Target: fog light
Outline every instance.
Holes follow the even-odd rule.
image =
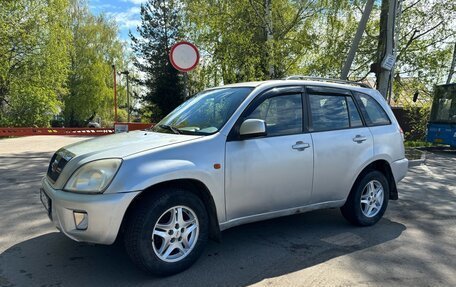
[[[76,225],[76,229],[81,230],[86,230],[88,227],[88,216],[86,212],[79,212],[75,211],[73,212],[75,224]]]

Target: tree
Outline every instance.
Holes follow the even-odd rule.
[[[199,47],[202,52],[203,60],[201,67],[192,75],[204,77],[201,81],[209,85],[217,85],[243,81],[280,78],[295,73],[299,68],[301,56],[310,48],[316,36],[310,33],[312,22],[315,18],[319,9],[316,1],[260,0],[223,0],[219,1],[185,0],[186,33]]]
[[[456,4],[452,1],[439,0],[430,2],[422,0],[403,0],[402,5],[402,11],[396,65],[394,77],[393,93],[397,96],[404,95],[403,91],[409,91],[410,78],[416,78],[419,83],[414,84],[423,96],[432,94],[430,91],[433,85],[444,81],[450,68],[452,44],[455,40],[456,32],[452,21],[456,16]],[[312,26],[318,36],[315,46],[310,49],[304,59],[302,67],[303,74],[338,77],[334,72],[340,71],[340,66],[346,58],[351,39],[361,16],[364,1],[328,1],[323,12],[316,18]],[[378,60],[377,50],[380,30],[381,3],[376,1],[348,77],[353,80],[361,80],[371,75],[370,65]],[[401,78],[408,78],[404,83]]]
[[[409,0],[403,2],[402,7],[401,26],[397,56],[396,68],[394,73],[393,94],[393,99],[399,102],[402,102],[404,91],[412,91],[412,94],[418,92],[420,99],[430,101],[432,98],[434,84],[444,83],[451,64],[452,43],[456,40],[456,31],[452,21],[456,16],[456,3],[449,1],[440,0],[440,1]]]
[[[319,12],[313,19],[312,23],[308,26],[309,34],[313,35],[312,44],[301,56],[300,63],[300,73],[306,75],[318,76],[323,77],[339,78],[339,74],[345,61],[354,36],[363,11],[360,1],[320,1]],[[355,59],[355,64],[359,61],[359,57],[365,53],[359,53],[366,48],[366,44],[370,45],[370,41],[366,41],[366,38],[362,38]],[[366,30],[369,30],[369,21]],[[362,67],[367,67],[365,62]],[[370,54],[370,51],[365,52]]]
[[[53,114],[57,113],[61,97],[67,93],[66,81],[69,71],[69,56],[71,36],[66,15],[68,11],[68,0],[24,0],[6,1],[0,1],[0,125],[7,126],[48,126]]]
[[[103,15],[95,16],[90,13],[86,1],[74,0],[71,7],[71,12],[70,16],[72,21],[71,28],[73,36],[70,67],[70,72],[68,80],[69,84],[69,93],[64,98],[64,113],[65,121],[67,126],[85,126],[89,120],[92,120],[95,116],[99,116],[103,121],[104,125],[109,125],[112,121],[114,117],[113,112],[114,103],[113,98],[113,89],[112,64],[116,64],[119,70],[124,66],[123,49],[121,42],[117,39],[117,27],[113,20],[108,19]],[[119,90],[119,102],[122,102],[125,94],[123,90]]]
[[[446,84],[447,84],[451,83],[453,76],[453,75],[455,71],[456,63],[456,41],[454,45],[454,46],[452,59],[446,82]]]
[[[184,98],[184,89],[182,77],[177,70],[172,67],[169,60],[169,53],[172,46],[178,39],[182,38],[181,34],[180,13],[181,7],[177,1],[154,0],[150,0],[146,3],[141,5],[141,26],[137,27],[138,36],[130,35],[132,42],[132,48],[137,58],[134,64],[145,77],[137,82],[147,88],[147,92],[141,97],[142,102],[146,111],[151,112],[151,121],[157,121],[170,112],[182,102]]]

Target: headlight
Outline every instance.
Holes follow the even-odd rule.
[[[99,193],[103,191],[110,183],[114,177],[121,164],[122,160],[120,159],[105,159],[103,160],[99,160],[87,163],[78,168],[72,175],[66,184],[64,190],[68,191],[77,192],[82,192]]]

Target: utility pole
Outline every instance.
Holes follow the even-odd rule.
[[[130,102],[129,83],[129,73],[130,72],[126,71],[127,83],[127,122],[130,122],[130,115],[131,111]]]
[[[186,100],[190,97],[190,93],[189,84],[188,74],[187,72],[183,72],[184,91],[184,101]]]
[[[116,81],[116,68],[114,64],[112,66],[113,70],[113,74],[114,92],[114,109],[115,113],[114,118],[114,123],[116,123],[118,118],[117,117],[117,98]]]
[[[127,122],[130,122],[130,102],[129,85],[129,71],[126,70],[120,73],[126,75],[127,89]]]
[[[268,60],[269,78],[271,79],[273,78],[275,73],[274,69],[273,54],[273,31],[272,10],[272,0],[264,0],[265,18],[264,24],[265,26],[266,32],[266,41],[268,52]]]
[[[377,52],[377,61],[374,68],[377,80],[377,89],[382,95],[386,99],[388,96],[389,85],[392,84],[390,76],[395,63],[395,58],[393,49],[394,45],[394,29],[395,31],[394,23],[398,4],[398,0],[383,0],[382,2],[380,20],[380,30],[378,47]]]
[[[354,38],[351,46],[347,56],[346,62],[345,62],[341,72],[341,79],[346,80],[357,50],[361,39],[365,29],[366,25],[371,13],[374,2],[374,0],[368,0],[365,5],[365,7]]]
[[[400,32],[400,23],[402,12],[402,0],[397,0],[397,4],[393,21],[393,30],[394,28],[393,35],[393,43],[394,41],[393,48],[393,57],[396,61],[397,57],[397,52],[399,44]],[[390,104],[393,91],[393,90],[395,63],[394,64],[391,69],[390,73],[389,82],[389,86],[387,94],[387,99]]]
[[[451,81],[454,73],[455,72],[456,60],[456,43],[455,41],[453,55],[451,66],[450,69],[446,83],[446,84],[450,84]]]

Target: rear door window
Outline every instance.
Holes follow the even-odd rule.
[[[349,128],[350,126],[349,114],[346,100],[345,96],[322,94],[309,94],[310,110],[311,110],[312,130],[314,131],[318,131],[335,130]]]

